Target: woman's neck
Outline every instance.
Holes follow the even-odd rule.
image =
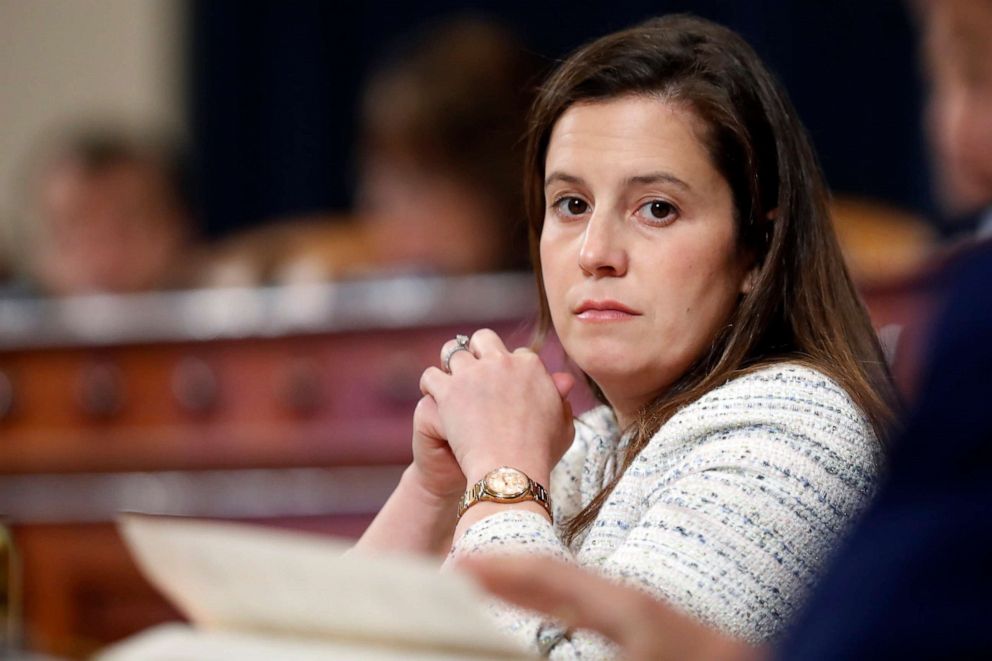
[[[644,394],[625,392],[618,392],[614,389],[606,388],[597,383],[600,390],[612,409],[620,430],[626,430],[636,421],[642,408],[658,396],[658,392]]]
[[[612,410],[617,422],[618,427],[621,431],[625,431],[633,424],[637,417],[637,413],[645,402],[637,401],[624,400],[617,398],[612,398],[604,392],[604,394]]]

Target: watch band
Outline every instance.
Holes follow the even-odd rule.
[[[468,509],[479,502],[514,503],[529,501],[535,501],[543,507],[553,522],[553,515],[550,496],[544,486],[531,479],[521,471],[507,467],[501,467],[490,472],[466,491],[459,502],[457,517],[456,521],[460,519]],[[527,481],[526,488],[519,492],[511,495],[499,492],[489,487],[488,482],[496,473],[509,471]]]

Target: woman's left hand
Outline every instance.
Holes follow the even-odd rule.
[[[467,351],[459,350],[449,356],[450,374],[435,367],[426,369],[421,379],[421,391],[435,400],[447,441],[469,484],[479,480],[490,470],[504,465],[519,469],[535,480],[547,486],[551,470],[567,449],[574,436],[571,409],[565,397],[574,383],[574,378],[564,373],[550,374],[534,351],[522,348],[510,353],[496,332],[484,328],[473,334]],[[442,350],[442,358],[455,347],[453,339]]]

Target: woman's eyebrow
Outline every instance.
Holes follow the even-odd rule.
[[[692,191],[691,186],[687,183],[673,174],[662,171],[658,171],[640,175],[636,175],[626,178],[623,182],[625,186],[646,185],[660,183],[668,183],[687,191]],[[558,181],[574,185],[582,185],[586,182],[579,177],[559,171],[554,171],[547,176],[544,184],[545,188]]]
[[[639,175],[631,176],[624,180],[625,186],[646,185],[660,183],[668,183],[687,191],[691,191],[691,186],[681,179],[670,173],[660,171]]]
[[[545,177],[544,187],[546,188],[556,181],[560,181],[575,185],[581,185],[585,182],[579,177],[559,171],[554,171]]]

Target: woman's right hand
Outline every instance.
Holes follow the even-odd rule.
[[[431,395],[424,395],[418,403],[414,412],[412,449],[413,453],[413,477],[427,493],[441,500],[457,500],[463,495],[467,487],[466,479],[447,441],[440,418],[436,402]],[[563,373],[552,373],[552,380],[564,401],[575,382],[571,375]]]
[[[468,341],[450,340],[441,350],[443,368],[429,367],[421,377],[421,391],[435,400],[443,434],[470,485],[499,466],[511,466],[525,473],[534,481],[547,486],[551,471],[565,453],[574,437],[574,429],[570,407],[565,399],[575,379],[566,374],[551,374],[535,352],[521,348],[511,353],[497,334],[488,328],[475,332]]]
[[[418,481],[420,486],[431,495],[441,500],[456,500],[462,496],[467,486],[465,477],[448,444],[443,431],[435,399],[426,394],[418,403],[414,413],[412,451],[413,449],[413,477]]]
[[[456,522],[457,503],[466,490],[466,479],[447,442],[435,400],[425,395],[418,404],[414,416],[412,449],[414,460],[404,473],[397,488],[355,546],[356,551],[400,551],[446,555],[451,544]],[[555,375],[554,379],[561,395],[566,396],[572,378]]]

